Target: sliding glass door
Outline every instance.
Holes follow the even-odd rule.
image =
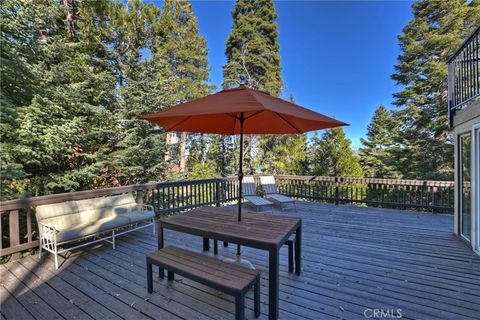
[[[463,237],[468,240],[471,240],[472,220],[472,206],[471,183],[472,176],[471,175],[471,163],[472,165],[471,156],[472,138],[470,133],[459,136],[459,175],[460,189],[459,200],[460,218],[460,232]]]
[[[472,153],[473,157],[472,161],[473,169],[473,174],[472,176],[473,180],[472,197],[473,199],[472,222],[474,226],[473,228],[472,241],[472,246],[475,251],[480,254],[480,123],[473,126],[473,151]]]

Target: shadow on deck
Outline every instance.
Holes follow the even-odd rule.
[[[391,318],[416,319],[480,319],[480,257],[476,255],[452,234],[453,216],[379,209],[300,202],[296,213],[292,210],[275,213],[303,216],[303,271],[300,277],[287,273],[287,248],[281,248],[280,275],[280,319],[357,319],[374,318],[375,309],[380,309]],[[92,246],[89,250],[79,251],[70,256],[57,272],[54,268],[52,255],[45,253],[40,261],[36,255],[0,267],[1,282],[1,319],[229,319],[233,319],[234,305],[233,298],[178,276],[173,284],[167,284],[167,279],[154,282],[154,293],[148,296],[146,287],[145,253],[156,249],[156,237],[146,230],[118,237],[116,251],[107,244]],[[267,252],[242,247],[243,256],[254,264],[262,273],[262,319],[266,319],[268,310]],[[166,243],[200,251],[202,247],[202,239],[166,230],[165,235]],[[231,245],[227,249],[219,245],[219,257],[234,257],[236,246]],[[246,304],[246,316],[253,319],[253,299],[250,291]],[[377,317],[382,315],[378,310]]]

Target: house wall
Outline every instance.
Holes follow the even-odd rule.
[[[454,122],[454,131],[455,137],[454,141],[455,149],[455,170],[454,174],[455,178],[455,216],[454,231],[458,236],[460,233],[460,212],[459,208],[460,196],[459,171],[459,135],[461,135],[469,132],[473,134],[472,129],[475,125],[480,125],[480,101],[477,101],[463,110],[459,110],[455,115]],[[472,202],[477,202],[473,206],[474,210],[478,211],[480,208],[480,199],[478,199],[478,191],[476,196],[472,193]],[[475,188],[480,188],[476,182],[480,179],[478,176],[480,173],[476,172],[477,177],[472,177],[472,184],[476,186],[472,187],[472,192]],[[480,162],[480,159],[475,159],[472,154],[472,166],[474,166],[476,162]],[[480,233],[478,226],[477,226],[475,232]],[[471,215],[475,215],[474,211]],[[477,212],[477,217],[480,216]]]

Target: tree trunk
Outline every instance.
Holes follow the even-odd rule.
[[[180,142],[180,161],[179,168],[180,172],[185,172],[186,166],[186,150],[187,134],[184,132],[181,133]]]
[[[164,159],[167,163],[169,161],[171,157],[170,155],[171,137],[171,133],[169,132],[167,132],[165,136],[165,138],[166,150]]]

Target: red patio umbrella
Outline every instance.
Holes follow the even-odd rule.
[[[167,108],[158,112],[145,115],[139,118],[158,124],[167,131],[219,134],[230,135],[240,134],[240,151],[238,176],[239,180],[238,221],[241,221],[242,182],[243,176],[243,134],[297,134],[320,129],[343,126],[347,124],[279,98],[272,96],[266,92],[256,90],[243,86],[232,89],[227,89],[211,95]]]

